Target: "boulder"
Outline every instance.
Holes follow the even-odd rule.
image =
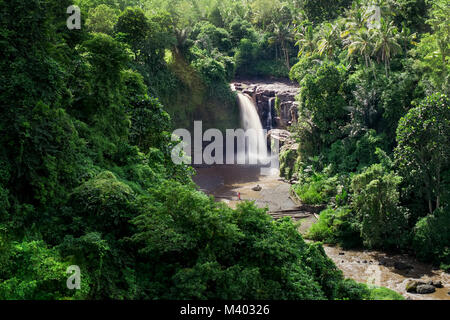
[[[255,87],[249,87],[244,89],[241,91],[245,94],[249,94],[248,95],[252,96],[255,90]]]
[[[261,191],[262,189],[263,188],[259,185],[256,186],[251,189],[254,191]]]
[[[413,266],[407,264],[400,261],[398,261],[394,263],[394,268],[398,270],[406,270],[413,269]]]
[[[295,101],[295,98],[297,94],[297,92],[289,91],[280,91],[282,92],[278,92],[277,95],[278,99],[283,102],[286,101]]]
[[[438,280],[433,280],[432,282],[431,280],[431,285],[432,285],[437,288],[443,288],[442,282]]]
[[[406,291],[412,293],[416,293],[417,291],[417,287],[420,285],[425,285],[425,283],[420,281],[413,280],[409,280],[406,284]]]
[[[422,284],[424,285],[418,285],[416,289],[416,292],[420,294],[429,294],[435,292],[436,290],[434,286],[426,284]]]
[[[237,90],[242,91],[244,89],[244,85],[241,83],[234,83],[234,89]],[[233,90],[233,85],[232,88]]]

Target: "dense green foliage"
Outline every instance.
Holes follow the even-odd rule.
[[[2,56],[0,63],[0,271],[0,299],[372,299],[374,290],[344,279],[342,273],[326,255],[321,245],[305,243],[290,219],[275,221],[265,212],[247,201],[233,210],[198,191],[191,180],[192,168],[172,163],[170,132],[175,124],[182,125],[200,116],[210,125],[219,122],[224,127],[231,127],[235,100],[227,82],[250,61],[244,48],[256,46],[255,52],[265,64],[248,66],[250,74],[270,74],[282,64],[289,71],[294,48],[290,34],[294,6],[270,1],[272,8],[268,12],[267,1],[253,1],[248,7],[231,1],[204,12],[184,1],[174,8],[169,1],[78,0],[85,23],[80,31],[66,29],[66,11],[70,1],[40,0],[0,0],[0,45]],[[80,266],[81,273],[81,290],[68,290],[66,269],[72,265]],[[326,73],[342,77],[342,70],[326,64],[319,81],[327,86]],[[333,86],[329,92],[343,94],[343,89]],[[311,110],[319,115],[323,111],[311,105]],[[284,25],[272,25],[278,20]]]
[[[402,179],[391,172],[387,172],[380,164],[375,164],[365,170],[352,178],[351,187],[353,194],[353,207],[358,218],[361,223],[361,236],[366,246],[371,247],[403,247],[403,242],[404,230],[406,226],[407,217],[403,209],[398,207],[399,197],[398,186]]]
[[[450,162],[449,151],[450,118],[449,89],[449,31],[450,3],[446,0],[433,1],[419,0],[374,1],[360,0],[347,5],[342,1],[334,3],[345,8],[330,11],[319,1],[317,6],[309,6],[306,0],[305,17],[296,27],[296,38],[299,49],[298,62],[290,69],[290,78],[300,84],[298,123],[291,128],[300,146],[297,151],[290,150],[281,155],[281,174],[299,181],[292,188],[304,203],[329,205],[320,215],[320,219],[309,231],[310,238],[349,247],[356,246],[412,251],[421,259],[448,269],[448,248],[450,244],[448,224]]]
[[[288,77],[300,84],[299,118],[292,130],[300,148],[281,154],[281,174],[299,181],[292,189],[306,204],[327,206],[309,232],[309,238],[350,247],[360,246],[398,250],[412,250],[421,259],[450,270],[449,187],[450,182],[449,29],[449,0],[336,1],[284,0],[219,1],[165,0],[78,0],[82,15],[82,30],[69,30],[66,26],[68,0],[0,0],[0,230],[0,299],[400,299],[398,295],[384,288],[374,288],[345,279],[318,243],[305,243],[290,219],[276,221],[249,202],[233,210],[198,191],[191,179],[192,168],[172,163],[170,132],[176,127],[190,128],[195,120],[203,120],[204,128],[233,128],[237,126],[236,98],[229,85],[230,79],[259,76]],[[81,290],[68,290],[66,269],[72,264],[81,267]]]
[[[450,216],[448,207],[445,209],[437,209],[434,213],[423,218],[417,222],[414,232],[413,246],[419,257],[425,260],[431,261],[441,266],[445,271],[450,271],[450,253],[448,245],[450,242]]]

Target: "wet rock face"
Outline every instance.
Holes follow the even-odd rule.
[[[299,92],[299,88],[296,84],[288,82],[275,82],[277,81],[268,83],[246,82],[233,83],[232,86],[235,90],[240,91],[251,96],[256,103],[263,127],[269,130],[273,128],[285,128],[291,124],[296,123],[297,119],[298,103],[295,98]],[[277,98],[279,102],[279,115],[275,109],[275,99]]]

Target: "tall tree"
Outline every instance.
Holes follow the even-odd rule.
[[[288,25],[280,24],[275,24],[273,34],[269,40],[277,46],[279,45],[283,54],[285,62],[287,68],[290,69],[289,47],[288,46],[289,42],[293,41],[292,29],[291,28],[289,24]]]
[[[346,28],[345,34],[342,34],[344,38],[348,33],[356,31],[364,27],[367,27],[367,23],[371,15],[371,13],[366,7],[362,6],[361,1],[356,1],[352,3],[352,7],[345,12]]]
[[[334,24],[326,23],[321,29],[319,33],[318,48],[318,53],[321,55],[326,54],[330,58],[332,57],[336,49],[340,45],[340,41],[338,29],[338,25]]]
[[[392,21],[388,23],[387,21],[381,18],[379,27],[375,28],[374,37],[375,40],[374,53],[378,54],[379,59],[384,62],[386,75],[388,78],[390,69],[390,64],[392,57],[401,52],[401,47],[398,42],[397,28]]]
[[[400,44],[404,53],[404,57],[407,58],[407,55],[408,49],[411,44],[415,44],[414,40],[416,39],[416,33],[412,33],[410,27],[409,29],[403,21],[401,31],[398,35]]]
[[[89,10],[88,18],[86,20],[86,26],[88,27],[89,31],[105,33],[105,34],[112,35],[114,30],[114,26],[116,23],[118,18],[116,9],[111,8],[104,4],[102,4],[94,8]]]
[[[450,170],[450,152],[448,147],[450,144],[450,102],[447,96],[442,94],[435,94],[425,99],[419,106],[410,110],[404,118],[400,119],[397,131],[397,141],[398,145],[395,151],[396,160],[405,177],[408,177],[417,190],[422,190],[425,194],[430,214],[441,206],[441,198],[442,194],[449,186],[444,186],[444,172]]]
[[[298,56],[309,56],[313,54],[316,50],[317,46],[317,42],[315,36],[313,28],[310,24],[305,26],[298,26],[296,29],[297,33],[296,36],[297,40],[296,45],[299,46],[299,51]]]
[[[374,35],[371,29],[368,29],[363,27],[356,32],[350,34],[344,41],[348,50],[348,55],[351,56],[357,54],[361,55],[364,59],[366,68],[369,67],[371,60],[371,55],[374,49],[373,46],[373,39]]]
[[[134,54],[136,61],[139,56],[141,50],[148,35],[150,27],[147,19],[144,12],[139,8],[128,8],[119,16],[117,24],[115,26],[115,30],[119,37],[129,44]]]

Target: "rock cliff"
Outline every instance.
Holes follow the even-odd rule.
[[[258,111],[263,127],[269,130],[273,128],[285,128],[297,121],[298,104],[295,99],[296,96],[299,92],[299,88],[295,83],[278,81],[267,83],[261,82],[240,81],[231,84],[233,90],[240,91],[251,96],[257,105]]]

